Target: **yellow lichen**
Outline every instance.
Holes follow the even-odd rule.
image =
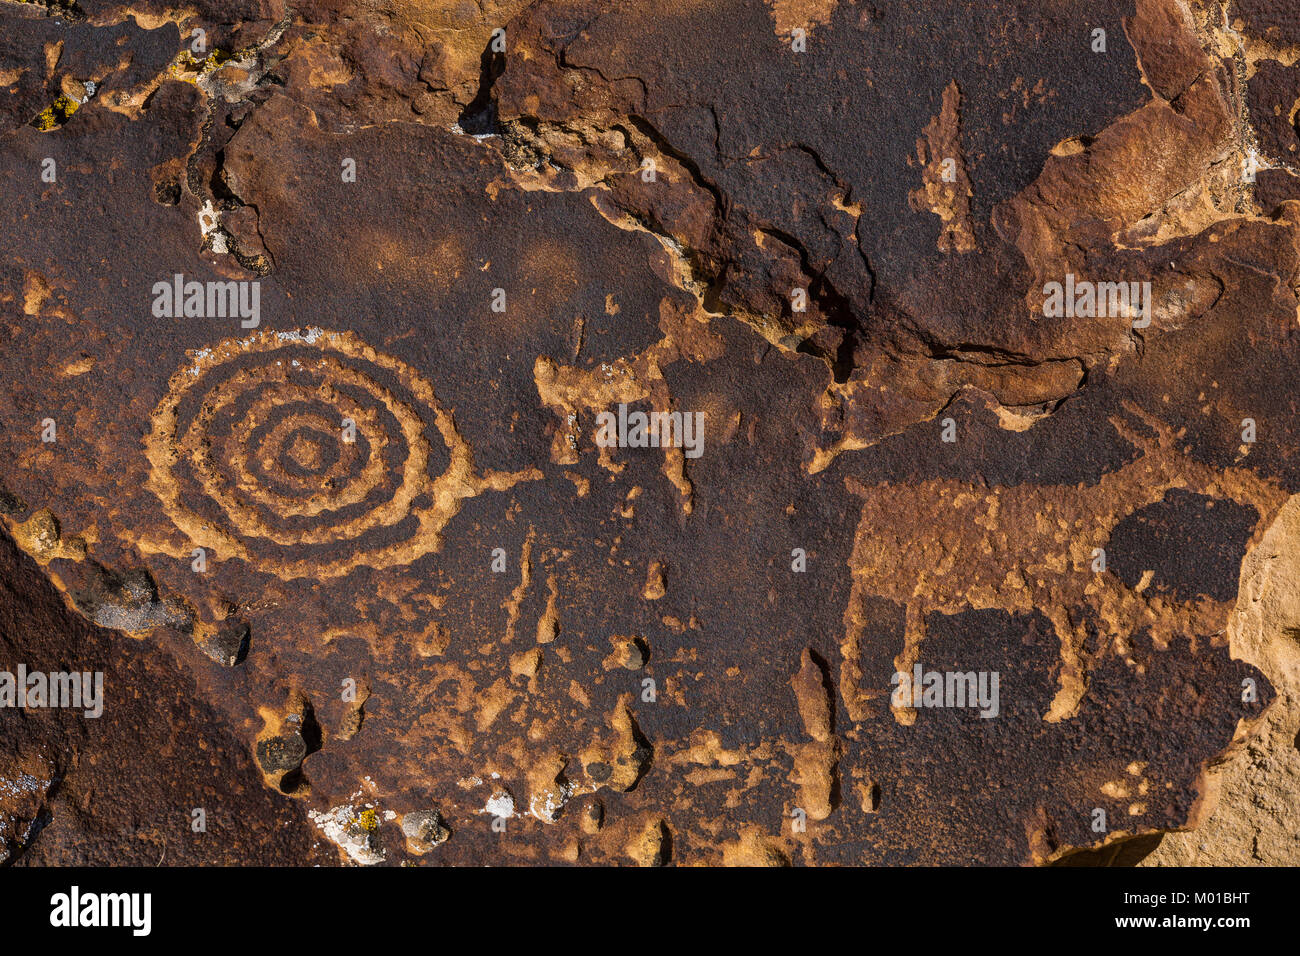
[[[60,127],[75,113],[81,104],[76,100],[61,94],[53,103],[39,114],[31,121],[31,125],[42,132],[51,131]]]
[[[205,76],[219,69],[227,63],[244,55],[248,52],[238,54],[221,50],[214,50],[202,59],[198,59],[188,50],[182,50],[169,65],[168,72],[174,77],[193,84],[200,76]]]

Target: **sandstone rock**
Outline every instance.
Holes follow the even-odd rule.
[[[679,864],[1294,863],[1299,710],[1294,616],[1300,417],[1291,382],[1300,353],[1300,191],[1295,18],[1275,0],[821,2],[630,4],[601,0],[499,0],[465,4],[106,3],[0,5],[0,599],[4,666],[106,672],[100,722],[52,707],[0,722],[0,849],[14,863]]]

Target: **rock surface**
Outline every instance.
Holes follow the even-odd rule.
[[[1299,863],[1300,653],[1300,421],[1291,373],[1300,359],[1300,30],[1286,3],[1257,0],[1000,1],[696,0],[661,5],[590,0],[352,3],[0,2],[0,670],[103,672],[104,712],[0,709],[0,861],[117,863],[596,864]],[[620,411],[699,413],[698,447],[604,447],[600,415]],[[898,697],[899,674],[971,674],[981,707]],[[1148,289],[1145,312],[1113,290],[1056,309],[1050,290],[1121,282]]]

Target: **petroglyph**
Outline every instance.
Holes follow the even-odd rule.
[[[1224,862],[1293,862],[1297,714],[1294,585],[1300,410],[1293,391],[1300,264],[1296,35],[1286,23],[1260,27],[1286,0],[1038,2],[496,0],[463,5],[301,0],[285,15],[200,1],[150,14],[107,0],[74,21],[58,4],[0,3],[0,307],[0,651],[105,669],[105,717],[91,739],[57,712],[0,721],[0,782],[41,781],[0,810],[0,852],[23,865],[66,862],[253,862],[386,865],[1037,864],[1203,824],[1225,779]],[[1052,286],[1149,290],[1149,316],[1044,303]],[[953,677],[941,706],[890,707],[891,675],[912,668]],[[668,413],[704,428],[643,443],[639,416]],[[157,303],[154,283],[182,276],[197,294]],[[203,804],[221,839],[195,839],[186,814]],[[976,710],[958,686],[996,695]],[[1177,855],[1203,859],[1201,832]]]
[[[1254,507],[1260,530],[1289,497],[1283,486],[1243,469],[1218,470],[1185,454],[1181,433],[1131,404],[1109,421],[1120,435],[1139,452],[1136,459],[1087,486],[986,486],[941,479],[905,486],[887,484],[866,486],[850,478],[845,483],[863,502],[850,561],[853,583],[841,646],[840,691],[852,719],[867,719],[872,701],[888,696],[888,686],[866,686],[859,660],[868,635],[862,607],[869,596],[883,597],[905,608],[904,642],[894,659],[895,670],[910,673],[923,651],[927,615],[953,614],[965,609],[1040,610],[1050,618],[1060,643],[1059,690],[1044,720],[1056,721],[1073,716],[1087,688],[1088,662],[1083,653],[1088,623],[1077,609],[1094,608],[1108,640],[1123,654],[1128,636],[1147,628],[1159,646],[1180,636],[1219,633],[1227,605],[1206,599],[1182,603],[1131,588],[1097,562],[1117,525],[1128,516],[1177,488]],[[911,708],[893,708],[898,722],[910,725],[915,715]],[[913,516],[905,530],[896,522],[899,513]]]
[[[439,405],[431,385],[409,366],[368,346],[352,333],[311,330],[296,333],[268,332],[222,342],[200,351],[171,378],[167,394],[154,411],[145,447],[150,466],[148,485],[188,546],[158,540],[140,543],[144,549],[183,558],[192,546],[211,550],[213,560],[241,559],[281,578],[342,576],[361,565],[382,568],[406,563],[440,548],[440,534],[466,498],[540,476],[537,471],[475,474],[471,449],[457,431],[451,414]],[[354,553],[321,559],[303,558],[285,549],[348,542]],[[440,439],[447,462],[440,474],[432,475],[431,434]],[[398,468],[388,464],[389,449],[397,453]]]

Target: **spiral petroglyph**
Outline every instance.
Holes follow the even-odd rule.
[[[150,464],[148,484],[173,524],[195,546],[209,549],[216,561],[235,557],[283,578],[340,576],[362,565],[378,568],[405,564],[440,548],[440,533],[465,500],[487,487],[504,488],[522,476],[474,476],[471,451],[427,381],[404,362],[375,350],[351,333],[311,329],[304,332],[267,332],[201,349],[170,380],[167,393],[154,412],[145,450]]]

